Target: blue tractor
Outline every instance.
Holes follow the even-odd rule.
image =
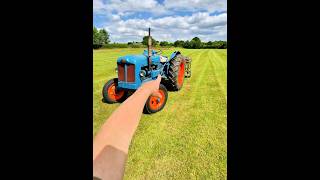
[[[177,91],[182,88],[185,77],[191,77],[191,59],[183,56],[179,51],[176,51],[171,54],[170,58],[161,55],[161,50],[159,51],[151,50],[151,44],[150,29],[149,27],[148,50],[145,50],[141,55],[128,55],[117,58],[117,66],[116,70],[118,74],[118,78],[110,79],[104,86],[102,91],[104,102],[111,103],[122,102],[145,82],[153,80],[160,74],[162,78],[159,88],[160,97],[150,96],[147,101],[144,108],[144,113],[154,113],[163,109],[168,98],[167,88],[169,90]]]

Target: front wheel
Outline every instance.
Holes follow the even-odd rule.
[[[166,87],[164,85],[160,84],[158,92],[161,94],[161,97],[158,97],[151,95],[146,102],[144,109],[144,112],[147,114],[155,113],[162,110],[164,107],[168,98],[168,93]]]
[[[117,89],[118,85],[118,78],[114,78],[114,79],[109,80],[104,86],[102,91],[103,99],[105,102],[110,104],[113,103],[125,101],[127,92],[124,90],[119,90]]]

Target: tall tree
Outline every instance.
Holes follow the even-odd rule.
[[[109,35],[108,33],[105,29],[101,29],[99,30],[95,27],[93,27],[93,48],[99,48],[106,44],[107,44],[111,41],[109,39]]]
[[[144,36],[142,42],[143,45],[148,45],[148,36]],[[152,40],[152,44],[153,46],[157,45],[157,41],[154,39],[153,38],[151,35]]]
[[[93,44],[95,45],[99,44],[99,33],[96,27],[93,27]]]
[[[101,47],[102,45],[101,37],[100,33],[95,26],[94,28],[93,26],[93,48],[96,49]]]
[[[201,42],[200,38],[196,37],[195,36],[192,40],[196,41],[197,42]]]
[[[100,36],[100,40],[103,45],[106,44],[108,44],[110,42],[109,38],[109,34],[108,33],[105,29],[101,29],[99,32]]]
[[[202,47],[202,44],[200,38],[196,37],[195,37],[191,40],[190,44],[191,42],[191,48],[198,49]]]

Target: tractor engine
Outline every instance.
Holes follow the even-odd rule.
[[[156,51],[152,50],[151,62],[151,68],[152,70],[150,72],[148,65],[148,58],[146,49],[142,55],[128,55],[120,57],[117,60],[118,83],[118,88],[129,89],[134,90],[138,88],[144,81],[148,81],[153,79],[157,77],[158,73],[159,74],[165,78],[167,73],[163,71],[166,63],[168,62],[168,58],[164,56],[158,55]]]

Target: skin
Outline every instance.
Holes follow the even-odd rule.
[[[94,176],[103,180],[118,180],[123,178],[125,164],[127,157],[129,146],[132,138],[138,126],[143,110],[145,104],[149,96],[151,95],[159,97],[161,96],[158,92],[159,87],[161,80],[160,74],[157,79],[145,83],[140,87],[125,101],[116,109],[102,126],[95,138],[93,144],[93,174]]]

